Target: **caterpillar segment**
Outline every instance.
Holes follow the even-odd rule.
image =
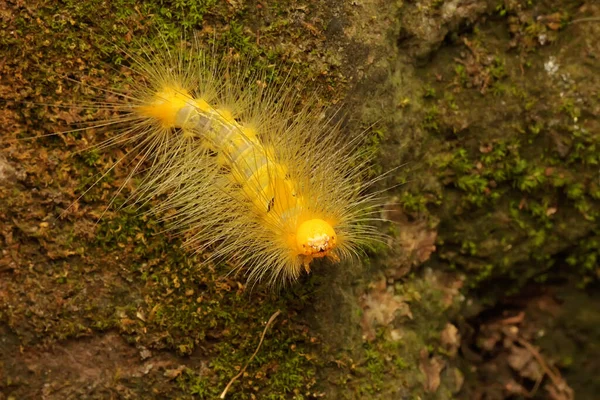
[[[278,160],[275,150],[270,146],[262,143],[257,130],[252,125],[238,122],[232,112],[225,108],[214,108],[202,98],[193,96],[181,87],[166,86],[157,92],[150,101],[134,110],[139,116],[156,120],[163,128],[179,131],[181,135],[194,136],[198,141],[198,146],[206,148],[215,153],[219,164],[227,173],[227,177],[232,185],[237,189],[237,201],[248,206],[250,212],[262,219],[262,226],[273,231],[271,237],[278,238],[279,244],[283,244],[288,254],[279,256],[292,261],[288,266],[300,263],[308,273],[313,259],[326,257],[334,261],[339,261],[339,257],[336,253],[338,245],[338,236],[334,228],[336,221],[312,212],[309,202],[317,200],[306,196],[298,179],[292,174],[284,161]],[[284,275],[297,276],[297,271],[283,271]],[[185,202],[178,199],[176,194],[174,203],[180,206]],[[184,170],[179,176],[187,175]],[[184,168],[190,167],[184,163]],[[179,192],[186,193],[185,189]]]

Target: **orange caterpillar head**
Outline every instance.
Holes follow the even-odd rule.
[[[335,261],[339,260],[337,256],[332,253],[337,244],[337,236],[335,231],[329,223],[321,219],[316,218],[308,220],[299,225],[296,234],[296,246],[298,254],[303,260],[303,265],[308,273],[310,270],[309,263],[315,258],[329,257]]]

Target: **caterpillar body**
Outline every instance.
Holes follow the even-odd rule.
[[[375,194],[367,194],[364,190],[374,182],[365,179],[365,166],[371,159],[361,144],[362,136],[344,140],[340,124],[324,117],[324,110],[313,101],[301,108],[293,89],[266,84],[263,74],[250,74],[241,63],[212,62],[196,45],[190,50],[159,50],[148,55],[145,59],[133,57],[132,70],[138,75],[130,92],[121,94],[118,101],[109,106],[120,112],[114,117],[97,125],[113,130],[108,144],[130,144],[133,152],[139,155],[134,172],[144,163],[147,168],[137,190],[137,203],[158,197],[162,198],[152,210],[168,222],[170,228],[182,232],[190,249],[201,251],[210,246],[214,258],[235,259],[234,264],[246,270],[250,281],[266,280],[273,285],[281,285],[296,280],[303,270],[309,272],[312,260],[324,258],[336,262],[359,253],[362,246],[383,237],[372,224],[382,200]]]

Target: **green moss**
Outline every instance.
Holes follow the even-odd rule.
[[[423,97],[426,99],[432,99],[436,97],[436,92],[435,88],[428,86],[429,87],[425,87],[424,90]]]
[[[428,209],[426,207],[429,202],[427,198],[421,194],[412,193],[407,191],[401,194],[399,201],[403,208],[408,212],[414,213],[417,212],[424,212]]]
[[[440,334],[446,323],[446,313],[455,307],[449,303],[441,283],[444,279],[441,275],[429,271],[419,275],[413,274],[404,283],[398,282],[394,285],[393,294],[399,296],[409,305],[413,317],[399,318],[387,326],[378,328],[376,338],[371,341],[363,341],[361,346],[352,352],[343,352],[337,355],[337,367],[326,375],[329,382],[336,382],[340,389],[331,394],[336,398],[345,399],[360,398],[381,399],[428,396],[423,387],[424,378],[419,366],[422,361],[422,352],[426,351],[438,357],[445,357],[440,340]]]
[[[583,89],[581,83],[590,72],[589,68],[571,57],[573,65],[566,66],[568,57],[559,62],[563,73],[572,77],[560,84],[543,68],[550,53],[542,51],[541,41],[553,42],[563,33],[554,21],[567,19],[572,6],[547,11],[550,21],[535,20],[522,6],[511,1],[498,4],[498,20],[475,26],[472,33],[462,35],[436,57],[421,75],[424,101],[421,106],[414,104],[410,110],[419,112],[419,126],[424,134],[425,162],[428,176],[434,176],[441,188],[435,192],[440,201],[428,201],[422,185],[408,185],[401,197],[405,209],[442,218],[437,254],[451,265],[469,272],[473,288],[499,276],[515,279],[522,285],[529,277],[546,274],[562,253],[581,247],[600,211],[597,202],[600,192],[597,182],[597,167],[600,163],[598,135],[591,128],[599,123],[593,112],[598,103],[595,89]],[[573,265],[591,265],[593,256],[572,259]],[[502,36],[510,34],[512,50],[507,51]],[[596,276],[577,268],[593,282]],[[427,187],[437,187],[428,177]],[[433,93],[445,93],[441,99]]]
[[[424,116],[422,126],[424,129],[433,132],[439,132],[439,128],[440,129],[438,120],[439,112],[436,106],[432,106],[432,107],[428,109]]]

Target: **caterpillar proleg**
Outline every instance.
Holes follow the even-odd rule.
[[[263,73],[250,73],[243,63],[221,61],[214,55],[201,52],[196,44],[190,49],[148,51],[145,59],[133,57],[132,69],[137,76],[133,89],[121,95],[113,107],[120,113],[112,119],[101,124],[111,130],[110,144],[129,144],[141,157],[133,170],[139,170],[143,162],[147,167],[137,191],[136,202],[144,202],[155,197],[153,211],[167,221],[170,228],[182,233],[191,249],[201,251],[210,246],[213,258],[234,259],[234,263],[245,270],[250,281],[266,280],[269,284],[280,285],[296,280],[304,269],[308,272],[314,259],[327,259],[335,263],[358,253],[363,245],[383,237],[371,224],[382,201],[374,194],[365,193],[372,181],[366,180],[365,170],[370,158],[362,143],[363,136],[346,137],[339,123],[334,121],[316,101],[301,102],[289,83],[278,87],[267,82]]]

